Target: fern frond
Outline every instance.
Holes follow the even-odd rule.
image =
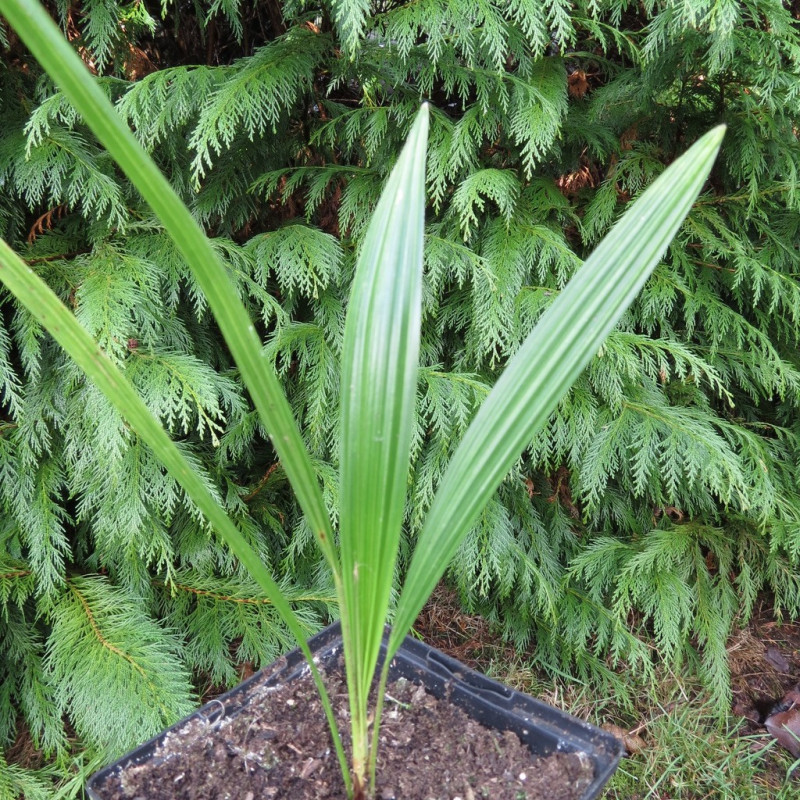
[[[453,195],[454,210],[460,215],[462,231],[465,241],[469,240],[471,228],[477,225],[479,221],[475,211],[483,212],[487,198],[496,203],[501,214],[508,224],[513,214],[520,187],[517,177],[510,171],[491,169],[485,169],[473,173],[460,184]]]
[[[248,578],[218,578],[193,571],[177,571],[163,585],[161,601],[166,622],[174,628],[186,631],[187,640],[185,658],[194,668],[207,672],[214,684],[233,685],[239,678],[236,666],[246,662],[258,668],[271,662],[281,653],[291,648],[294,643],[267,600]],[[330,607],[335,602],[332,589],[318,591],[302,589],[284,580],[282,588],[294,606],[299,619],[311,636],[320,626],[319,609]]]
[[[31,207],[42,204],[52,207],[65,203],[69,208],[78,209],[87,219],[100,218],[110,227],[124,228],[128,217],[121,187],[113,173],[113,168],[109,157],[90,146],[79,132],[53,127],[45,138],[31,147],[27,159],[20,158],[14,166],[14,175],[19,191]]]
[[[11,744],[19,721],[18,715],[22,716],[36,746],[48,756],[64,757],[68,750],[68,740],[61,715],[55,704],[55,690],[43,666],[42,660],[45,645],[42,634],[35,622],[16,609],[12,609],[4,617],[3,635],[0,639],[0,652],[3,656],[0,672],[2,679],[3,708],[13,712],[0,714],[0,743]]]
[[[9,764],[6,759],[1,748],[0,751],[0,800],[18,800],[18,798],[26,798],[26,800],[49,800],[52,796],[52,790],[49,784],[28,770],[16,764]]]
[[[152,735],[188,713],[193,706],[188,677],[177,656],[180,650],[176,636],[141,613],[140,602],[99,576],[70,579],[52,612],[52,630],[48,638],[45,665],[49,677],[56,687],[56,705],[60,712],[68,714],[79,734],[97,750],[111,759],[135,745],[143,736]]]
[[[275,231],[261,235],[249,243],[256,261],[256,278],[262,286],[268,284],[267,276],[272,271],[283,294],[300,293],[310,299],[318,299],[320,292],[338,279],[343,256],[341,248],[334,236],[304,225],[290,224]]]
[[[196,153],[192,162],[194,180],[198,182],[212,165],[214,157],[230,146],[238,131],[242,129],[251,140],[256,136],[262,136],[270,130],[275,133],[278,119],[287,107],[293,105],[300,94],[311,82],[316,64],[330,46],[328,36],[313,33],[306,28],[296,27],[283,38],[261,48],[253,55],[226,69],[225,79],[204,102],[189,141],[190,146]]]

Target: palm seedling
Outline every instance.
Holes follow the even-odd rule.
[[[351,719],[351,757],[349,765],[324,684],[306,646],[302,626],[268,570],[126,379],[47,286],[6,244],[0,241],[0,280],[56,339],[129,422],[132,431],[151,448],[262,588],[303,648],[323,701],[349,798],[365,798],[374,791],[380,713],[389,662],[462,541],[496,488],[637,294],[687,214],[712,165],[724,132],[720,126],[706,134],[641,196],[545,312],[478,411],[443,476],[420,533],[400,591],[382,670],[376,677],[403,524],[415,406],[420,338],[425,202],[425,166],[429,111],[423,104],[375,210],[360,249],[345,328],[342,372],[339,527],[333,530],[316,475],[283,391],[223,264],[199,226],[118,115],[44,10],[29,0],[0,0],[2,12],[156,213],[195,273],[332,573],[340,608]],[[379,684],[375,709],[369,709],[369,695],[377,676]]]

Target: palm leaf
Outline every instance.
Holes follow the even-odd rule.
[[[427,106],[423,106],[373,215],[359,255],[345,326],[342,374],[340,541],[343,593],[342,620],[354,723],[359,725],[358,737],[365,741],[367,702],[388,610],[404,512],[414,418],[420,341],[425,187],[425,162],[428,122]],[[354,755],[359,749],[354,729]]]
[[[77,55],[41,6],[28,0],[1,0],[0,9],[50,76],[61,88],[93,132],[123,170],[159,218],[191,268],[204,293],[227,344],[236,362],[302,508],[337,579],[338,565],[329,519],[316,474],[279,381],[265,358],[259,338],[224,266],[201,228],[94,81]]]
[[[577,274],[552,304],[507,367],[475,417],[450,462],[427,515],[402,589],[389,648],[391,658],[480,512],[526,446],[543,427],[556,406],[641,289],[683,221],[708,176],[725,132],[721,125],[704,135],[691,149],[669,167],[634,204],[583,265]]]

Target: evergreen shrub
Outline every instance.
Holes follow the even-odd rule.
[[[629,201],[702,132],[722,121],[729,131],[709,185],[637,302],[501,487],[456,557],[449,575],[466,605],[487,614],[521,647],[533,642],[540,665],[598,679],[615,660],[646,672],[655,660],[691,660],[723,708],[728,696],[725,643],[734,619],[746,620],[762,588],[771,591],[777,611],[800,613],[800,546],[798,317],[800,25],[796,5],[773,0],[549,2],[518,0],[389,2],[134,3],[56,0],[50,8],[102,86],[213,238],[280,374],[322,476],[331,513],[338,507],[335,453],[344,306],[361,234],[422,94],[432,102],[422,361],[406,536],[413,539],[453,446],[510,354]],[[111,757],[188,710],[207,687],[233,684],[241,670],[267,662],[291,642],[267,603],[174,483],[38,325],[0,289],[0,796],[46,797],[52,780]],[[0,25],[0,232],[67,303],[134,383],[290,594],[309,632],[335,611],[321,560],[197,287],[161,227],[12,33]],[[48,758],[42,766],[27,754],[30,742]]]

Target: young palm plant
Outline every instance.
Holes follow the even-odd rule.
[[[306,655],[328,719],[348,796],[361,799],[374,792],[378,731],[389,662],[465,536],[494,491],[641,288],[683,220],[708,175],[723,136],[722,127],[710,131],[644,193],[550,306],[480,408],[445,472],[423,526],[400,592],[374,708],[368,707],[389,608],[404,512],[415,407],[420,335],[428,109],[423,105],[375,210],[360,250],[346,322],[342,368],[341,475],[338,546],[312,464],[282,389],[232,283],[202,230],[117,114],[45,11],[29,0],[0,0],[1,11],[157,214],[196,275],[332,573],[340,606],[351,721],[351,761],[349,765],[325,687],[305,642],[302,628],[272,576],[121,372],[101,350],[51,290],[4,242],[0,241],[0,280],[61,344],[178,481],[274,604]]]

